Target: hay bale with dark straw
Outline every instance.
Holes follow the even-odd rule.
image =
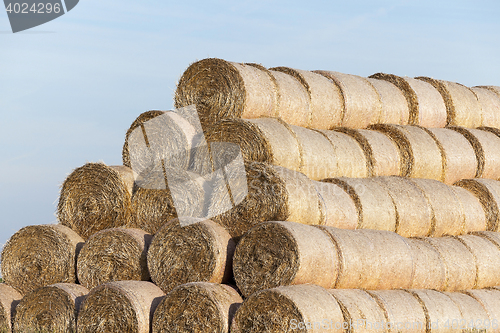
[[[327,332],[344,332],[343,328],[345,320],[339,304],[330,294],[327,290],[316,285],[298,285],[294,286],[280,287],[257,292],[251,295],[242,305],[236,313],[231,326],[231,333],[257,333],[308,332],[320,332],[325,330],[321,325],[326,323]]]
[[[24,297],[16,308],[16,314],[14,324],[14,330],[17,332],[67,332],[75,333],[77,328],[76,318],[81,305],[89,290],[79,284],[62,283],[52,285],[43,287],[31,292]]]
[[[81,307],[78,315],[77,330],[80,333],[103,333],[116,332],[149,333],[154,312],[156,308],[165,295],[161,290],[151,282],[141,281],[119,281],[104,284],[92,289],[85,299]]]
[[[77,267],[78,281],[83,285],[89,289],[108,282],[128,280],[143,280],[148,281],[150,278],[147,265],[147,252],[153,236],[142,230],[133,228],[113,228],[101,231],[91,236],[86,242],[79,253],[77,261]]]
[[[358,225],[358,214],[355,202],[349,194],[336,184],[324,182],[314,182],[314,185],[324,206],[324,212],[325,216],[323,225],[344,229],[356,229]]]
[[[498,323],[500,323],[500,290],[496,289],[485,289],[481,290],[468,290],[463,292],[475,299],[483,306],[487,313],[489,317],[489,322],[483,322],[478,329],[483,329],[490,330],[495,332],[498,331]]]
[[[131,198],[134,180],[133,172],[130,168],[122,166],[108,166],[102,163],[88,163],[76,169],[67,177],[62,186],[57,209],[57,216],[60,223],[74,230],[85,239],[97,232],[104,229],[123,226],[131,222],[133,218],[133,213],[131,203]]]
[[[16,308],[19,302],[22,298],[21,294],[13,288],[4,283],[0,283],[0,332],[7,333],[12,333],[12,322],[16,312]]]
[[[413,125],[418,125],[426,127],[445,127],[447,123],[447,111],[443,99],[437,90],[430,84],[426,82],[407,77],[401,77],[391,74],[378,73],[369,77],[372,78],[389,81],[397,86],[402,92],[407,100],[410,112],[408,124]]]
[[[444,294],[451,298],[455,304],[459,307],[463,320],[459,321],[455,318],[449,318],[450,327],[455,330],[459,330],[470,332],[485,330],[485,323],[490,321],[488,314],[484,307],[474,298],[466,294],[458,292],[444,292]]]
[[[329,71],[314,71],[321,74],[335,82],[340,89],[344,102],[344,110],[342,118],[342,126],[350,128],[365,128],[370,125],[378,123],[382,112],[382,106],[378,92],[366,78],[358,76]]]
[[[455,186],[450,187],[455,194],[460,204],[462,213],[463,211],[464,221],[464,234],[466,234],[475,231],[482,231],[486,230],[487,224],[486,215],[482,205],[478,198],[472,193],[465,189],[461,187]]]
[[[482,121],[481,126],[497,128],[500,128],[500,96],[494,92],[488,89],[479,87],[472,87],[471,90],[473,91],[477,98],[481,107],[482,113]]]
[[[446,282],[446,268],[439,252],[430,244],[423,239],[415,238],[408,238],[407,242],[412,252],[412,256],[414,265],[414,269],[413,280],[411,286],[412,289],[430,289],[443,290]]]
[[[297,79],[304,87],[307,91],[310,99],[309,106],[309,120],[306,127],[320,129],[329,129],[340,125],[342,119],[343,105],[343,99],[339,87],[328,78],[321,75],[316,72],[302,70],[285,67],[277,67],[270,70],[286,73]]]
[[[231,269],[235,243],[227,231],[213,221],[207,220],[184,226],[180,224],[179,220],[175,219],[169,222],[156,233],[149,249],[147,259],[151,278],[165,293],[169,292],[175,287],[184,283],[200,281],[219,283],[225,283],[230,281],[232,277]]]
[[[422,178],[440,180],[442,176],[442,156],[440,148],[431,136],[423,128],[416,126],[410,126],[388,125],[383,124],[370,127],[385,134],[392,139],[399,149],[401,158],[401,168],[400,175],[413,178]]]
[[[409,121],[409,112],[410,114],[408,103],[404,95],[399,88],[389,81],[368,78],[368,80],[378,92],[382,107],[381,115],[378,123],[385,124],[392,124],[407,125]]]
[[[480,202],[486,215],[486,231],[498,231],[500,225],[499,221],[500,217],[499,211],[500,203],[500,182],[494,180],[484,179],[469,179],[467,180],[462,180],[454,184],[465,189],[472,193]]]
[[[374,290],[372,291],[367,291],[377,302],[384,312],[386,319],[386,327],[389,332],[418,332],[425,333],[427,324],[426,316],[421,304],[418,301],[418,300],[405,290]]]
[[[72,230],[62,225],[37,225],[24,227],[12,236],[2,250],[1,267],[4,282],[15,288],[23,295],[38,288],[56,283],[76,283],[76,258],[84,240]]]
[[[236,311],[243,301],[241,297],[233,287],[226,285],[203,282],[195,282],[182,285],[175,288],[165,296],[154,312],[152,323],[152,333],[210,332],[227,333],[229,332],[231,322]]]
[[[448,116],[447,119],[447,125],[456,126],[461,126],[469,128],[474,128],[480,126],[482,122],[482,110],[477,98],[473,91],[469,88],[458,83],[441,80],[438,80],[427,77],[417,77],[417,79],[424,81],[432,85],[441,95],[446,106]]]

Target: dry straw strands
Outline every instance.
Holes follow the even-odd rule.
[[[444,294],[451,298],[454,303],[458,306],[463,318],[460,322],[457,318],[452,318],[449,323],[449,324],[455,331],[460,329],[464,331],[471,332],[483,330],[487,332],[494,331],[490,329],[486,329],[486,323],[491,322],[485,308],[474,298],[464,293],[456,292],[444,292]]]
[[[22,295],[13,288],[4,283],[0,283],[0,332],[5,333],[10,333],[12,330],[12,321],[15,315],[15,311],[16,307],[21,299],[22,299]]]
[[[62,225],[38,225],[23,228],[14,234],[9,240],[3,249],[1,267],[4,281],[19,291],[23,295],[38,288],[56,283],[76,283],[76,258],[79,250],[85,241],[72,230]]]
[[[70,227],[85,239],[94,233],[101,230],[125,225],[131,221],[133,217],[131,199],[134,177],[131,169],[123,166],[108,166],[102,163],[88,163],[76,169],[67,177],[62,186],[57,211],[58,218],[61,224]]]
[[[332,226],[343,229],[356,229],[358,226],[358,213],[356,204],[350,195],[339,186],[333,183],[323,182],[314,182],[314,185],[324,206],[324,225]]]
[[[471,89],[476,96],[480,104],[482,111],[482,126],[497,128],[500,128],[500,95],[495,93],[495,92],[483,87],[472,87]]]
[[[193,282],[176,287],[162,300],[155,310],[152,322],[152,333],[171,333],[194,332],[205,332],[228,333],[234,314],[243,301],[241,297],[232,286],[203,282]]]
[[[382,111],[380,119],[377,123],[386,124],[394,124],[407,125],[409,121],[409,107],[406,99],[403,93],[395,85],[388,81],[371,78],[366,79],[370,82],[377,91],[379,95],[382,107]]]
[[[412,289],[430,289],[443,290],[446,282],[446,268],[439,252],[429,243],[425,241],[425,238],[421,239],[415,238],[408,238],[407,242],[412,252],[412,256],[414,264],[413,280],[411,286]]]
[[[72,333],[76,333],[76,318],[80,307],[85,297],[89,292],[85,287],[76,284],[60,283],[38,289],[26,295],[17,306],[14,327],[15,332],[45,332],[64,333],[68,332]]]
[[[129,228],[113,228],[101,231],[91,236],[86,242],[79,253],[77,261],[77,269],[78,279],[81,284],[90,289],[107,282],[127,280],[149,280],[150,278],[147,266],[147,251],[153,236],[139,229]]]
[[[303,332],[317,333],[322,332],[343,332],[343,324],[345,320],[341,309],[338,303],[327,290],[316,285],[296,285],[298,286],[279,287],[255,293],[248,298],[237,311],[232,323],[231,332],[259,333]],[[325,320],[329,322],[327,327],[320,327]]]
[[[489,317],[490,322],[483,322],[482,328],[488,328],[494,332],[498,332],[498,323],[500,323],[500,290],[496,289],[469,290],[464,292],[475,299],[483,306],[487,313]]]
[[[455,186],[451,186],[452,191],[454,192],[457,198],[460,203],[461,209],[464,215],[464,234],[466,234],[475,231],[482,231],[486,230],[487,226],[486,214],[480,201],[474,194],[465,189],[461,187]]]
[[[102,333],[117,332],[146,333],[150,333],[151,322],[154,311],[165,295],[160,289],[152,283],[144,281],[121,281],[117,282],[111,282],[94,288],[88,295],[82,305],[78,317],[77,330],[81,333]]]
[[[174,219],[165,225],[154,237],[148,252],[148,265],[152,280],[165,292],[169,292],[176,286],[190,282],[202,281],[218,283],[229,282],[232,277],[232,260],[235,244],[226,230],[214,222],[207,220],[185,226],[181,226],[178,220]]]

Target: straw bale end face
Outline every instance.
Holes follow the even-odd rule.
[[[21,294],[13,288],[4,283],[0,283],[0,332],[5,333],[10,333],[12,328],[12,320],[15,315],[15,310],[18,304],[22,298]]]

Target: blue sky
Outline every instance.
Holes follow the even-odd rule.
[[[500,2],[480,0],[428,1],[271,1],[178,1],[82,0],[71,12],[53,21],[25,32],[12,34],[6,12],[0,11],[0,244],[4,244],[10,236],[23,226],[56,222],[55,212],[60,185],[71,171],[87,162],[103,161],[108,164],[121,164],[121,151],[125,133],[132,121],[142,112],[152,109],[171,109],[176,82],[190,63],[208,57],[217,57],[240,62],[258,62],[268,67],[285,66],[311,70],[322,69],[367,76],[379,71],[410,76],[421,75],[458,82],[468,85],[500,85]]]

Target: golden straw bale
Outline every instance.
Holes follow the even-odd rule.
[[[355,202],[349,194],[336,184],[324,182],[314,182],[314,185],[324,206],[325,219],[324,220],[324,225],[344,229],[356,229],[358,225],[358,214]]]
[[[455,304],[459,307],[463,320],[459,320],[456,318],[449,318],[449,326],[456,331],[460,329],[461,331],[474,332],[484,330],[488,332],[492,331],[486,328],[485,324],[490,321],[486,309],[482,305],[482,304],[472,297],[464,293],[456,292],[444,292],[444,294],[451,298]]]
[[[484,322],[476,328],[481,329],[488,331],[498,332],[498,325],[500,322],[500,290],[496,289],[484,289],[482,290],[468,290],[464,292],[475,299],[483,306],[487,313],[489,317],[489,322]]]
[[[488,89],[479,87],[472,87],[471,89],[475,94],[481,106],[482,112],[482,121],[481,126],[497,128],[500,128],[500,95]]]
[[[409,112],[410,114],[408,103],[405,96],[397,86],[388,81],[371,78],[367,79],[378,92],[382,106],[382,112],[378,123],[385,124],[392,124],[407,125],[409,121]]]
[[[463,213],[464,219],[464,229],[463,233],[466,234],[475,231],[482,231],[486,230],[487,225],[486,214],[481,203],[477,197],[472,193],[465,189],[461,187],[455,186],[450,187],[455,194],[460,203],[461,209]]]
[[[16,312],[16,308],[18,304],[22,298],[21,294],[13,288],[4,283],[0,283],[0,332],[5,333],[12,333],[12,321],[15,316]]]
[[[421,238],[410,238],[406,240],[410,247],[414,264],[414,273],[411,288],[414,289],[428,289],[443,290],[446,282],[446,268],[440,254],[432,245]]]

